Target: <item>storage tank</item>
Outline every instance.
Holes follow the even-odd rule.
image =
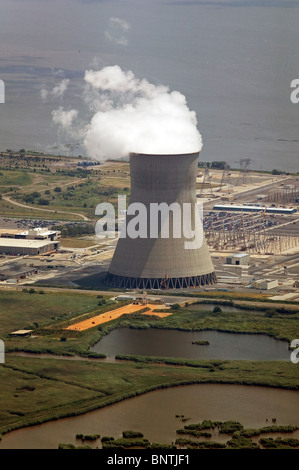
[[[216,280],[215,271],[204,235],[199,246],[190,249],[190,236],[184,233],[186,224],[182,215],[177,225],[173,223],[175,215],[169,210],[169,234],[166,238],[163,234],[161,219],[159,223],[158,234],[155,238],[150,236],[150,228],[154,229],[151,215],[153,207],[165,202],[169,208],[179,206],[183,215],[184,208],[189,205],[192,224],[189,225],[198,233],[203,234],[201,221],[196,209],[196,180],[199,152],[185,154],[159,155],[130,153],[131,189],[129,204],[141,203],[147,208],[147,237],[132,238],[128,236],[119,238],[106,278],[106,283],[114,287],[132,289],[186,288],[214,284]],[[126,230],[133,216],[127,215],[125,223]],[[178,238],[178,228],[181,234]]]

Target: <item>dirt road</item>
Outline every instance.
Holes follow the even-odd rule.
[[[84,215],[79,213],[63,211],[47,209],[45,208],[41,208],[35,207],[21,203],[15,201],[7,196],[2,195],[4,196],[1,197],[6,201],[17,206],[29,209],[40,211],[44,211],[52,213],[74,215],[78,216],[84,220],[87,221],[91,220],[90,219]]]
[[[65,329],[73,330],[82,331],[113,320],[120,317],[121,315],[134,313],[146,307],[151,309],[141,314],[152,315],[154,309],[166,309],[165,305],[151,304],[145,305],[147,306],[132,304],[130,304],[114,310],[109,311],[91,318],[85,320],[71,325]],[[160,312],[155,312],[154,315],[161,317],[169,316],[172,313]]]

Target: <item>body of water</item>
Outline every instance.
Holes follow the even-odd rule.
[[[122,436],[122,431],[129,429],[142,432],[151,442],[170,443],[180,436],[176,434],[176,430],[187,424],[199,422],[205,419],[225,421],[234,420],[241,422],[244,427],[261,427],[271,425],[274,417],[277,425],[299,424],[298,392],[265,387],[230,385],[203,384],[186,386],[154,391],[80,416],[64,419],[14,431],[4,436],[0,444],[0,449],[56,449],[60,443],[71,443],[78,446],[82,445],[82,441],[76,439],[76,434],[98,434],[117,438]],[[184,424],[175,415],[183,415],[190,419]],[[213,439],[227,440],[229,436],[218,436],[214,432]],[[87,444],[95,447],[101,447],[101,441]],[[293,437],[299,437],[297,430]]]
[[[193,359],[260,360],[290,360],[290,352],[288,349],[288,342],[280,341],[265,335],[253,334],[237,334],[214,331],[187,332],[175,330],[155,329],[144,329],[118,328],[102,338],[99,342],[92,347],[91,351],[104,354],[109,357],[113,357],[118,354],[125,354],[170,357],[175,357]],[[205,345],[191,344],[195,341],[208,341],[210,345]]]
[[[0,140],[3,149],[10,148],[17,150],[21,148],[69,154],[68,144],[74,144],[74,153],[85,154],[80,137],[67,135],[53,124],[52,111],[61,108],[65,110],[76,109],[83,128],[92,118],[83,99],[84,91],[84,75],[86,70],[98,70],[109,65],[118,65],[124,70],[131,70],[139,79],[146,79],[155,85],[164,85],[183,94],[190,109],[195,111],[204,145],[199,158],[204,161],[224,160],[236,168],[241,158],[251,158],[253,169],[278,169],[297,172],[299,106],[291,102],[291,82],[298,78],[299,49],[298,2],[282,0],[247,1],[231,0],[204,1],[148,0],[108,1],[62,0],[58,2],[38,2],[34,0],[0,0],[1,45],[0,77],[6,84],[6,103],[0,105]],[[65,93],[57,87],[63,80],[69,80]],[[113,31],[113,24],[121,29]]]

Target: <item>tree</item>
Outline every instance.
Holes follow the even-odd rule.
[[[176,303],[177,304],[173,304],[171,307],[171,309],[177,310],[180,309],[180,304]]]
[[[25,199],[25,197],[31,197],[29,198],[35,199],[41,197],[41,194],[39,192],[35,191],[31,193],[30,193],[26,196],[24,197],[24,201]]]
[[[212,168],[222,169],[229,168],[229,165],[224,161],[213,161],[211,165]]]
[[[24,202],[31,204],[34,204],[34,197],[33,199],[32,195],[27,195],[23,197]]]
[[[49,201],[48,200],[44,198],[40,198],[38,201],[38,204],[41,205],[49,205]]]
[[[222,310],[219,306],[215,306],[213,310],[213,313],[221,313],[222,311]]]

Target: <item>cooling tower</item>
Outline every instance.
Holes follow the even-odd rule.
[[[162,222],[158,230],[158,236],[151,238],[149,234],[152,221],[151,214],[152,207],[165,202],[169,207],[184,208],[189,206],[193,227],[203,234],[200,217],[196,217],[196,180],[199,152],[194,153],[168,155],[130,154],[131,182],[131,194],[129,204],[136,203],[142,203],[147,209],[147,223],[148,236],[143,238],[120,237],[106,277],[106,283],[111,286],[121,288],[157,289],[162,288],[186,288],[212,284],[216,282],[216,276],[204,235],[199,247],[187,249],[186,242],[191,241],[190,236],[185,237],[184,230],[185,223],[182,216],[178,222],[181,226],[173,224],[173,212],[169,209],[169,236],[162,236]],[[125,228],[130,222],[132,216],[126,215]],[[181,236],[178,237],[177,232],[174,228],[181,229]]]

